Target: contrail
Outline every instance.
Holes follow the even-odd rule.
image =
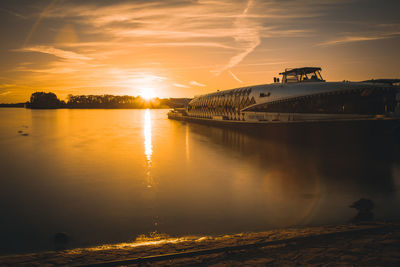
[[[233,74],[230,70],[228,71],[235,80],[241,83],[243,83],[242,79],[241,81],[235,74]]]
[[[30,32],[28,33],[27,37],[24,42],[23,46],[24,48],[29,41],[31,37],[36,30],[38,26],[42,19],[51,8],[55,5],[58,0],[51,0],[49,4],[41,13],[38,18],[33,25]]]
[[[258,46],[261,42],[258,28],[255,24],[250,22],[247,16],[249,10],[253,4],[253,0],[249,0],[245,8],[242,13],[237,19],[234,24],[236,27],[236,32],[234,36],[235,41],[241,45],[243,49],[242,52],[234,56],[229,60],[228,64],[214,72],[219,75],[224,71],[229,69],[233,67],[239,63]]]

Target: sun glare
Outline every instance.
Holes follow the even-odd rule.
[[[156,96],[153,88],[148,87],[148,88],[141,89],[143,90],[141,91],[140,95],[143,99],[148,100],[155,98]]]

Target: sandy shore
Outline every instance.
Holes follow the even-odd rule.
[[[31,266],[39,265],[43,266],[62,265],[74,266],[104,263],[110,263],[110,266],[121,265],[129,265],[136,266],[130,260],[138,259],[146,265],[174,266],[187,265],[244,266],[242,265],[257,266],[269,265],[274,266],[295,266],[299,265],[320,266],[400,266],[400,224],[394,223],[372,223],[368,224],[351,224],[331,226],[303,227],[271,230],[271,231],[220,236],[190,236],[175,238],[159,235],[138,238],[137,242],[106,245],[89,248],[83,248],[60,251],[52,251],[19,255],[0,256],[0,265],[4,266],[27,265]],[[158,258],[153,256],[167,254],[164,258]],[[196,251],[194,256],[192,251]]]

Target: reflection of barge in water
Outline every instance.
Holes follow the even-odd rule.
[[[168,113],[168,118],[173,119],[227,125],[255,125],[277,123],[314,122],[369,121],[385,120],[390,121],[400,121],[400,86],[398,86],[400,79],[382,79],[359,82],[325,82],[320,75],[321,68],[311,67],[306,67],[287,70],[281,73],[283,82],[279,83],[279,78],[274,78],[275,83],[269,84],[252,86],[222,91],[199,96],[190,101],[185,108],[175,109]]]

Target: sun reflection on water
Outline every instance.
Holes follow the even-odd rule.
[[[151,175],[152,159],[153,148],[152,145],[152,131],[151,114],[149,109],[146,109],[145,113],[144,122],[144,152],[146,159],[146,171],[147,183],[147,187],[150,188],[153,186],[153,180]]]
[[[145,155],[147,159],[147,163],[150,164],[151,164],[152,149],[152,133],[151,116],[149,108],[148,110],[147,108],[145,112],[144,129],[144,139]]]

